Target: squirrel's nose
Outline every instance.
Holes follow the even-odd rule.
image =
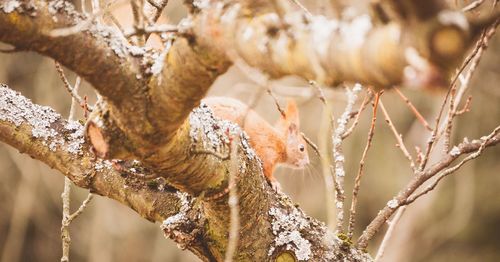
[[[302,168],[306,166],[310,163],[309,160],[309,158],[305,158],[300,160],[296,163],[299,165],[296,165]]]

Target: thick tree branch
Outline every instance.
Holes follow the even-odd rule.
[[[422,16],[420,20],[402,21],[394,21],[385,25],[375,24],[367,14],[348,22],[328,19],[322,16],[307,16],[301,11],[290,11],[285,7],[282,16],[268,6],[266,13],[260,9],[254,12],[252,1],[237,1],[231,5],[219,5],[216,0],[200,9],[193,22],[193,32],[198,41],[219,50],[229,50],[241,57],[250,65],[260,68],[275,78],[290,74],[298,75],[308,79],[314,79],[321,83],[331,84],[346,81],[354,81],[376,86],[381,88],[405,81],[420,85],[430,85],[443,84],[447,79],[446,74],[463,56],[476,32],[462,14],[444,9],[438,5],[434,5],[436,9]],[[407,53],[415,48],[422,61],[417,61]],[[280,1],[280,8],[287,4]]]
[[[116,200],[131,208],[150,221],[163,221],[163,230],[183,248],[187,248],[206,261],[223,261],[227,242],[229,221],[226,190],[227,180],[219,181],[223,184],[214,190],[206,189],[198,198],[191,200],[186,194],[165,190],[163,186],[135,179],[140,172],[150,175],[146,169],[138,164],[117,164],[113,167],[112,162],[95,158],[83,136],[83,126],[77,122],[68,122],[50,108],[34,105],[28,100],[3,85],[0,89],[0,140],[60,171],[80,187],[88,188],[93,192]],[[240,238],[235,256],[238,260],[271,260],[292,254],[299,260],[327,261],[334,259],[346,259],[350,261],[370,261],[370,257],[355,249],[346,248],[342,242],[328,231],[325,225],[305,215],[286,197],[276,193],[267,185],[257,158],[248,145],[247,138],[242,134],[238,157],[240,164],[236,178],[238,188],[241,223],[239,233]],[[186,135],[189,142],[193,138],[209,148],[218,144],[221,150],[227,148],[224,143],[228,139],[226,131],[234,135],[238,127],[228,122],[218,122],[207,107],[201,107],[194,112],[189,121],[191,130]],[[228,176],[229,164],[211,155],[190,156],[185,151],[184,160],[192,166],[183,171],[197,176],[198,168],[206,168],[213,171],[212,176]],[[183,177],[180,170],[166,178],[178,181],[175,175]],[[184,183],[177,186],[189,189]],[[213,168],[206,167],[213,164]]]
[[[161,183],[147,183],[128,175],[131,171],[119,171],[113,167],[112,162],[96,158],[92,153],[88,144],[84,140],[84,127],[77,121],[67,121],[51,109],[33,104],[19,94],[9,89],[3,83],[0,87],[0,140],[42,162],[59,171],[79,187],[90,189],[94,193],[111,198],[135,210],[139,215],[148,220],[160,222],[178,213],[181,205],[179,199],[178,194],[163,187]],[[188,248],[198,255],[209,256],[204,245],[199,242],[194,242]]]

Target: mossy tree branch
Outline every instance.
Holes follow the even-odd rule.
[[[227,239],[229,220],[227,205],[227,196],[224,191],[207,190],[198,197],[193,199],[186,194],[178,192],[158,182],[154,184],[136,178],[140,176],[150,176],[154,174],[139,163],[115,163],[95,157],[83,135],[83,127],[80,123],[72,121],[68,122],[50,108],[36,105],[2,84],[0,88],[0,139],[24,153],[47,164],[67,176],[78,186],[89,189],[94,193],[114,199],[131,208],[150,221],[163,221],[162,229],[183,248],[187,248],[205,261],[223,261]],[[238,260],[272,260],[278,257],[292,254],[299,260],[316,260],[347,259],[351,261],[370,261],[369,257],[356,249],[348,248],[321,223],[305,215],[285,196],[274,192],[268,185],[261,173],[260,163],[248,145],[246,137],[242,136],[238,156],[241,163],[236,179],[239,193],[241,225],[237,252],[235,256]],[[219,137],[218,143],[226,139],[225,132],[214,133],[214,125],[221,124],[217,130],[231,129],[236,132],[238,127],[232,124],[225,126],[214,118],[208,108],[196,110],[190,121],[198,129],[200,141],[208,141],[203,136],[208,129]],[[212,154],[186,159],[192,164],[197,161],[207,163],[220,163],[213,171],[222,170],[223,176],[227,176],[228,161],[222,162]],[[184,172],[193,172],[197,170],[196,165],[193,171],[188,170]]]

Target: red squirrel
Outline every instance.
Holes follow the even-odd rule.
[[[209,97],[201,100],[210,107],[216,117],[233,122],[237,124],[244,129],[248,136],[250,144],[255,151],[257,155],[262,161],[264,174],[267,179],[275,189],[279,189],[279,184],[273,176],[273,172],[277,164],[284,164],[293,168],[303,169],[309,163],[309,159],[306,144],[300,132],[298,109],[296,103],[291,99],[287,100],[287,104],[285,112],[285,116],[281,116],[277,123],[273,126],[266,121],[256,112],[240,101],[232,98],[224,97]]]

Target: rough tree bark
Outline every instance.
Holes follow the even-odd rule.
[[[239,261],[282,259],[324,261],[338,260],[370,261],[369,255],[328,231],[324,224],[306,215],[285,196],[274,192],[264,179],[259,161],[238,126],[215,118],[206,106],[197,107],[213,81],[228,68],[236,55],[274,77],[295,74],[327,84],[349,81],[358,81],[381,88],[402,82],[416,75],[426,78],[426,84],[442,83],[448,71],[464,54],[478,30],[462,16],[447,15],[447,11],[437,6],[425,12],[409,13],[416,8],[400,7],[415,18],[408,24],[373,24],[368,16],[350,23],[328,20],[323,17],[307,17],[283,3],[280,17],[267,1],[196,1],[189,3],[191,14],[181,25],[178,37],[167,52],[157,52],[128,44],[115,29],[93,21],[81,30],[67,36],[53,37],[53,30],[77,25],[93,19],[76,11],[70,3],[62,0],[1,0],[0,5],[0,41],[13,45],[16,50],[34,51],[53,58],[87,80],[103,97],[92,113],[85,127],[77,122],[68,122],[49,108],[38,106],[4,86],[0,87],[0,140],[60,171],[78,185],[98,194],[112,198],[130,207],[148,220],[160,222],[167,236],[205,261],[223,261],[227,245],[229,224],[228,189],[234,186],[238,189],[240,217],[239,240],[234,258]],[[230,161],[219,155],[229,155],[233,136],[240,136],[237,159],[240,166],[236,176],[236,185],[229,185]],[[453,40],[455,48],[443,49],[442,33]],[[140,180],[139,176],[163,178],[155,182]],[[403,68],[415,71],[413,75],[404,75]],[[382,45],[388,52],[376,52]],[[351,29],[355,37],[344,32]],[[329,25],[321,28],[321,22]]]

